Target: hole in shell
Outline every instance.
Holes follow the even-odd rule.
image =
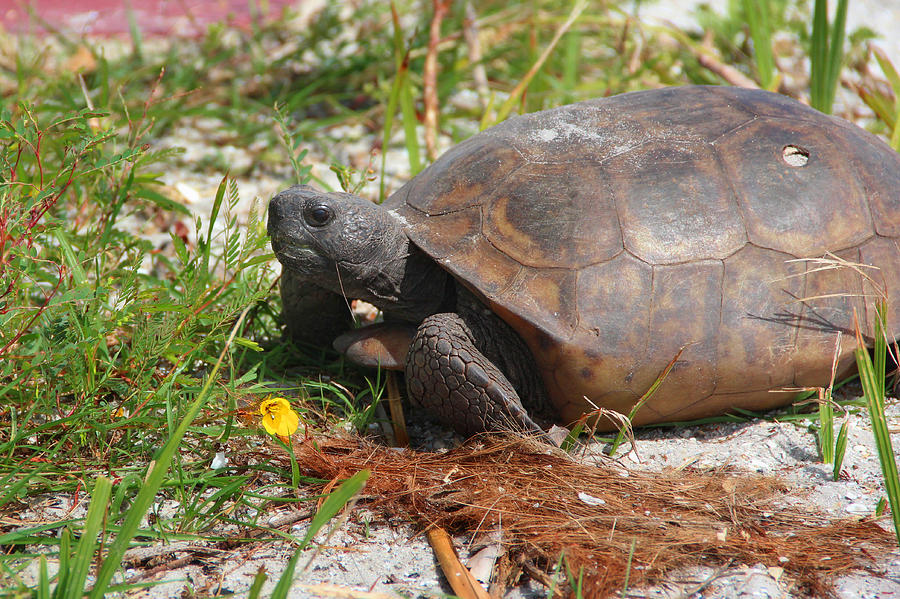
[[[804,166],[808,163],[810,155],[809,151],[796,145],[788,145],[783,148],[782,153],[783,160],[790,166],[795,167],[800,167]]]

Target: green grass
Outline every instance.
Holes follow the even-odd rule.
[[[770,2],[766,0],[743,0],[742,7],[745,14],[753,43],[753,53],[755,58],[756,70],[761,87],[768,90],[775,91],[778,85],[777,70],[772,51],[772,32],[769,24]]]
[[[305,28],[290,28],[288,19],[257,23],[248,33],[213,25],[202,39],[159,46],[134,23],[122,52],[112,52],[60,33],[48,41],[24,37],[5,46],[0,80],[0,316],[0,514],[18,514],[43,493],[90,498],[87,514],[0,533],[0,576],[15,581],[24,562],[40,559],[37,596],[99,596],[107,585],[120,585],[120,559],[128,547],[161,539],[202,539],[224,543],[218,532],[224,524],[239,527],[229,540],[241,544],[290,540],[300,546],[306,541],[267,527],[263,515],[272,507],[309,501],[300,472],[277,472],[264,457],[283,448],[266,440],[252,414],[260,398],[276,392],[292,398],[306,430],[349,425],[363,433],[375,418],[384,381],[367,380],[324,347],[289,347],[280,341],[276,274],[266,239],[263,206],[241,214],[241,191],[253,181],[305,182],[357,191],[379,200],[428,163],[419,139],[430,14],[405,2],[364,4],[348,15],[335,2]],[[436,86],[444,146],[508,115],[633,89],[689,83],[724,83],[695,60],[696,35],[682,32],[680,44],[596,1],[567,4],[539,0],[511,4],[490,1],[476,7],[481,60],[475,64],[465,34],[464,3],[454,3],[442,23]],[[703,12],[718,56],[769,88],[777,84],[784,61],[771,41],[778,32],[792,35],[798,47],[821,51],[821,27],[792,3],[771,0],[765,20],[748,23],[737,1],[724,16]],[[859,88],[879,119],[873,127],[898,141],[900,79],[877,55],[890,85]],[[194,214],[163,175],[175,171],[219,180],[207,213]],[[842,46],[857,57],[866,35],[845,35],[839,20],[827,30],[825,71],[833,85]],[[336,149],[354,126],[370,136],[373,153],[344,165]],[[200,158],[160,146],[160,139],[199,128],[208,145]],[[239,168],[225,159],[224,145],[244,149],[252,158]],[[65,61],[82,47],[89,59],[77,74]],[[169,233],[165,242],[151,242],[135,222]],[[212,471],[210,461],[223,450],[233,465]],[[404,164],[391,164],[381,149],[406,151]],[[51,561],[67,564],[65,581],[48,574]],[[160,498],[176,499],[181,507],[170,513],[159,511]],[[381,176],[370,187],[369,162]],[[98,586],[91,592],[86,573],[97,575]]]
[[[856,334],[858,346],[855,352],[856,361],[860,375],[860,379],[878,454],[891,513],[892,520],[898,543],[900,545],[900,477],[885,414],[885,404],[887,349],[886,302],[882,301],[877,305],[874,330],[875,345],[871,357],[864,346],[858,324]]]
[[[838,0],[834,21],[829,26],[828,17],[827,0],[815,0],[812,26],[810,55],[811,63],[810,91],[811,105],[822,112],[830,113],[832,108],[841,70],[844,48],[845,29],[848,0]]]

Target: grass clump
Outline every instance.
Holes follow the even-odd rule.
[[[161,181],[151,170],[172,153],[151,151],[144,139],[149,131],[130,119],[123,135],[110,125],[115,115],[89,109],[59,114],[44,106],[24,102],[0,114],[0,428],[0,511],[15,513],[27,508],[40,493],[77,494],[84,488],[93,494],[84,523],[64,518],[50,524],[7,531],[1,538],[8,551],[0,567],[12,577],[26,547],[57,547],[59,576],[50,578],[42,555],[38,588],[43,596],[81,596],[92,565],[99,564],[97,550],[117,531],[92,589],[93,597],[104,594],[135,536],[160,536],[179,528],[184,532],[199,531],[222,519],[222,503],[255,508],[269,500],[254,500],[246,495],[248,476],[210,475],[207,467],[216,447],[234,436],[237,398],[261,392],[259,342],[278,335],[268,301],[275,278],[258,209],[253,208],[240,226],[237,219],[238,190],[233,180],[223,179],[212,203],[212,215],[197,219],[192,235],[172,225],[161,248],[125,227],[123,220],[172,211],[187,212],[161,193]],[[154,528],[141,521],[163,487],[180,496],[181,508]],[[227,489],[227,498],[208,497],[215,488]]]
[[[259,256],[267,240],[257,212],[253,210],[243,231],[238,230],[233,212],[238,197],[235,185],[222,181],[207,228],[198,218],[195,243],[170,231],[171,255],[156,253],[150,243],[116,226],[122,208],[140,209],[160,203],[157,178],[140,170],[160,157],[145,150],[138,137],[126,148],[117,148],[111,132],[92,128],[96,113],[82,112],[41,123],[27,104],[14,114],[5,110],[0,126],[7,136],[0,160],[4,167],[0,191],[0,210],[3,216],[0,238],[0,276],[3,288],[0,342],[4,403],[9,418],[15,412],[19,430],[30,432],[31,418],[43,418],[42,442],[75,426],[80,431],[78,446],[111,459],[122,442],[132,445],[134,432],[150,422],[147,415],[164,405],[169,415],[168,430],[184,409],[178,377],[212,363],[238,313],[268,297],[273,278],[268,262]],[[259,348],[247,338],[269,327],[258,319],[245,330],[236,359]],[[8,455],[18,451],[22,438],[4,438]],[[222,234],[214,233],[213,226],[221,212]]]
[[[888,347],[886,317],[887,307],[886,302],[882,300],[876,306],[874,329],[875,346],[871,357],[865,347],[859,327],[856,331],[858,347],[855,351],[855,356],[860,375],[860,380],[866,402],[889,504],[894,529],[898,544],[900,544],[900,477],[885,415],[885,382]]]

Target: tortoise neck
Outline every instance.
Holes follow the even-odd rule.
[[[412,322],[419,322],[427,316],[443,310],[452,309],[452,303],[455,299],[454,286],[451,276],[411,242],[404,232],[398,228],[372,247],[372,255],[360,263],[339,262],[337,272],[337,288],[333,290],[349,298],[364,300],[378,307],[392,317]]]
[[[442,268],[430,257],[408,240],[404,272],[401,281],[399,299],[391,309],[385,309],[393,315],[418,324],[426,317],[439,312],[455,311],[456,285],[450,274]]]

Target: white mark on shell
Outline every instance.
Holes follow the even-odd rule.
[[[395,210],[388,210],[388,213],[393,217],[405,228],[409,228],[410,224],[408,222],[405,217],[400,214]]]

